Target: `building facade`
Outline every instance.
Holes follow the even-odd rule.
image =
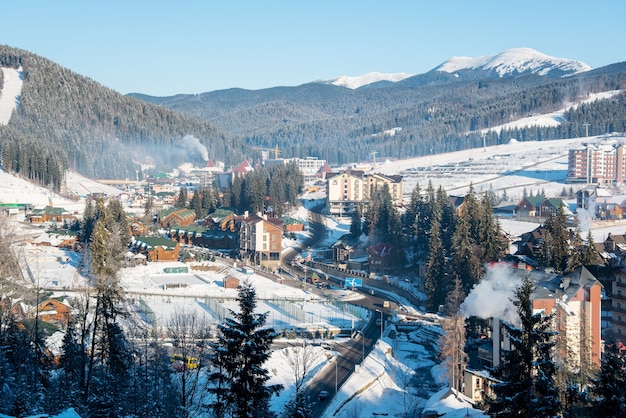
[[[531,296],[533,313],[541,312],[547,315],[552,315],[552,329],[558,332],[556,346],[557,356],[571,371],[586,365],[600,365],[603,342],[601,334],[601,312],[602,284],[583,266],[566,276],[552,274],[536,271],[527,271],[511,269],[520,280],[524,275],[529,274],[536,284],[535,290]],[[510,344],[499,319],[494,318],[492,331],[493,351],[493,366],[499,365],[503,351],[511,348]]]
[[[283,226],[279,219],[273,218],[269,218],[265,215],[244,215],[240,220],[240,250],[243,258],[255,264],[271,270],[277,270],[280,264],[281,259]]]
[[[616,340],[626,344],[626,269],[622,269],[615,274],[615,279],[612,283],[612,292],[611,296],[612,300],[612,312],[611,329],[612,335]]]
[[[401,205],[403,201],[403,176],[389,176],[377,173],[367,175],[362,171],[349,169],[345,171],[334,173],[327,173],[326,177],[327,183],[327,207],[328,213],[332,216],[344,217],[351,216],[359,203],[368,202],[378,189],[383,188],[386,184],[390,193],[393,205]]]
[[[583,147],[569,150],[568,161],[568,170],[567,181],[571,183],[578,182],[592,184],[609,184],[616,183],[623,184],[626,179],[626,161],[624,157],[624,145],[620,142],[613,143],[589,144]]]
[[[327,174],[327,208],[330,215],[339,217],[350,216],[354,211],[359,203],[366,201],[368,195],[366,185],[366,178],[363,171],[355,170],[348,170],[343,172]]]

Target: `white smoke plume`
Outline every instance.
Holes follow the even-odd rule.
[[[192,156],[196,154],[200,154],[204,161],[208,161],[209,160],[207,148],[200,142],[200,140],[192,135],[185,135],[180,143],[181,147],[188,151],[188,153]]]
[[[522,278],[518,275],[514,274],[515,271],[510,266],[502,265],[496,265],[487,268],[485,277],[474,287],[461,305],[461,310],[465,317],[474,316],[484,319],[496,317],[507,321],[513,323],[517,322],[517,314],[515,306],[512,304],[511,299],[514,295],[515,288],[521,284]]]

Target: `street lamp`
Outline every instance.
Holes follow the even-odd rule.
[[[380,310],[376,309],[376,312],[380,313],[381,318],[380,323],[380,337],[382,340],[383,334],[383,312]]]
[[[335,373],[336,371],[335,378],[335,395],[337,394],[338,390],[338,371],[337,367],[338,359],[339,358],[335,357]]]
[[[362,331],[361,330],[357,330],[357,333],[361,335],[362,341],[362,362],[364,361],[364,357],[365,343],[364,335]]]

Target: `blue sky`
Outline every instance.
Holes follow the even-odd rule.
[[[329,79],[344,75],[356,76],[371,72],[420,74],[428,71],[453,56],[478,56],[495,54],[511,48],[528,47],[552,56],[583,61],[595,68],[626,60],[626,37],[623,20],[626,15],[626,0],[571,1],[551,0],[501,1],[421,1],[417,0],[397,1],[342,0],[288,1],[162,1],[116,0],[98,1],[0,0],[0,43],[33,52],[124,94],[136,92],[159,96],[181,93],[198,93],[235,87],[250,89],[297,85],[320,79]]]

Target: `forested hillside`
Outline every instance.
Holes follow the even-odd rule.
[[[495,78],[460,80],[452,74],[432,72],[412,77],[396,83],[380,82],[354,90],[327,84],[317,83],[252,91],[233,89],[193,95],[180,95],[160,98],[136,94],[132,96],[209,121],[253,146],[270,148],[277,145],[285,157],[315,156],[339,164],[366,160],[374,150],[380,158],[400,158],[459,150],[483,145],[483,139],[478,130],[500,125],[534,114],[551,112],[587,98],[590,93],[621,89],[626,86],[626,62],[563,78],[555,78],[536,75],[525,75]],[[589,123],[589,135],[626,131],[626,112],[623,95],[601,103],[582,106],[569,112],[559,128],[537,127],[489,134],[486,139],[487,145],[507,142],[512,138],[520,140],[542,140],[585,136],[585,123]]]
[[[91,178],[135,178],[141,164],[157,163],[160,169],[176,166],[184,161],[202,162],[206,157],[229,162],[240,159],[242,150],[240,143],[209,123],[171,110],[122,95],[94,81],[79,75],[44,58],[22,50],[0,45],[0,67],[22,68],[23,84],[19,105],[7,126],[0,126],[0,143],[3,167],[41,184],[59,188],[65,169],[71,169]],[[205,146],[207,150],[200,146],[190,146],[191,142]],[[192,142],[182,138],[195,138]]]
[[[232,89],[194,95],[180,95],[159,98],[136,94],[126,97],[33,53],[0,45],[0,67],[22,68],[23,85],[18,107],[7,126],[0,126],[0,146],[2,167],[42,184],[59,188],[66,168],[92,178],[136,178],[142,165],[155,165],[161,170],[176,166],[185,160],[201,164],[206,157],[235,164],[244,156],[258,160],[261,153],[254,148],[279,148],[282,157],[320,157],[335,165],[367,160],[373,156],[392,159],[446,152],[473,147],[509,142],[512,137],[520,141],[554,139],[584,136],[587,128],[589,135],[626,131],[626,100],[622,94],[607,100],[577,107],[567,111],[559,127],[533,127],[489,133],[484,139],[479,131],[535,114],[551,112],[587,98],[590,93],[624,89],[626,82],[626,62],[562,78],[554,78],[530,74],[497,78],[480,79],[433,71],[394,83],[379,82],[355,90],[324,83],[310,83],[295,87],[278,87],[255,91]]]

